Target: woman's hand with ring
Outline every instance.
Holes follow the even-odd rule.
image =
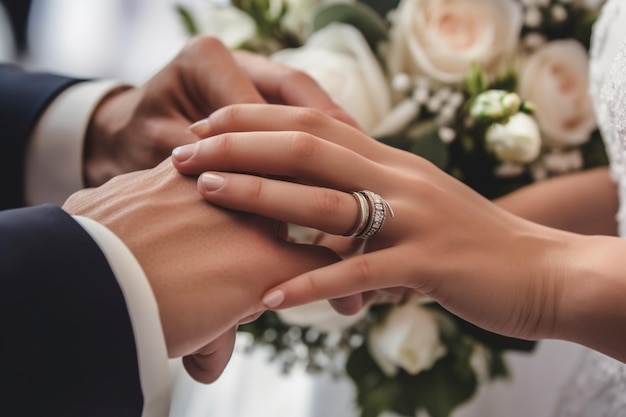
[[[436,299],[445,307],[484,328],[507,335],[528,338],[552,336],[565,271],[561,260],[580,249],[578,240],[568,234],[525,221],[496,206],[422,158],[381,144],[360,131],[312,109],[264,105],[237,105],[215,112],[208,120],[211,137],[198,143],[174,150],[173,159],[178,170],[185,174],[200,174],[198,189],[205,199],[214,204],[315,228],[336,235],[350,234],[362,219],[362,206],[351,193],[368,189],[379,195],[394,209],[395,217],[387,216],[377,235],[366,241],[364,253],[298,276],[266,293],[263,301],[268,308],[283,308],[321,299],[337,298],[397,287]],[[575,251],[563,251],[566,240]]]

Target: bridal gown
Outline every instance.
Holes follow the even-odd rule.
[[[591,82],[590,91],[600,128],[604,139],[611,164],[612,175],[618,186],[620,209],[617,216],[620,236],[626,237],[626,0],[609,0],[604,6],[600,17],[595,26],[592,39],[590,71]],[[572,380],[563,393],[555,417],[626,417],[626,365],[596,352],[590,351],[585,354]]]

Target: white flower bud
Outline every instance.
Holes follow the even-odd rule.
[[[396,91],[400,93],[404,93],[408,92],[411,88],[411,80],[408,74],[404,73],[399,73],[394,76],[392,82],[392,88]]]
[[[539,129],[535,120],[531,117],[523,113],[518,113],[510,118],[508,122],[504,124],[496,123],[490,126],[486,133],[486,147],[495,154],[497,158],[505,162],[522,163],[530,163],[538,157],[541,147],[541,141]]]
[[[566,20],[567,18],[567,12],[565,8],[561,5],[558,4],[553,6],[551,10],[551,14],[553,19],[558,22],[562,22]]]
[[[533,32],[526,35],[523,40],[524,46],[525,46],[530,49],[536,49],[540,47],[546,43],[546,39],[543,35],[536,32]]]
[[[424,104],[428,101],[430,95],[429,91],[427,87],[419,86],[418,85],[413,92],[412,97],[417,103]]]
[[[542,17],[541,13],[539,9],[535,7],[529,7],[526,11],[524,18],[524,22],[526,26],[533,28],[539,27],[542,21]]]
[[[441,141],[445,144],[449,144],[455,140],[456,136],[456,132],[451,128],[446,126],[442,126],[438,131],[438,135]]]
[[[475,97],[471,104],[469,112],[470,116],[475,120],[482,121],[504,121],[519,111],[521,104],[521,98],[515,93],[509,92],[502,90],[488,90]]]

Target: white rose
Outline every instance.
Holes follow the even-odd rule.
[[[366,132],[372,132],[391,108],[391,96],[385,77],[377,61],[361,33],[351,25],[333,23],[314,33],[303,47],[295,49],[284,49],[272,55],[273,60],[303,71],[312,76],[329,95],[358,122]]]
[[[482,64],[489,71],[495,71],[514,50],[522,27],[522,12],[519,2],[511,0],[402,0],[393,15],[388,54],[389,68],[392,74],[403,72],[411,74],[422,74],[443,83],[460,83],[468,72],[472,63]]]
[[[523,98],[532,102],[536,108],[535,114],[544,138],[544,143],[550,146],[556,146],[579,145],[586,142],[597,125],[588,91],[589,77],[587,52],[581,44],[573,40],[559,40],[547,43],[530,56],[523,66],[521,71],[519,92]]]
[[[423,370],[430,369],[438,359],[445,355],[447,349],[441,342],[439,336],[439,329],[435,317],[431,311],[423,307],[418,303],[412,303],[402,306],[394,307],[385,318],[383,322],[373,327],[368,337],[368,347],[372,356],[387,376],[395,376],[400,366],[407,372],[414,375]]]
[[[524,113],[517,113],[510,118],[506,124],[494,123],[487,130],[485,138],[487,148],[495,154],[498,159],[505,162],[524,163],[529,163],[535,160],[539,155],[541,147],[541,138],[538,126],[534,119],[530,116]]]
[[[336,312],[327,301],[323,300],[287,309],[280,310],[276,312],[280,319],[285,323],[291,325],[305,327],[312,327],[322,332],[327,332],[340,331],[349,327],[355,324],[367,315],[367,309],[363,309],[355,315],[343,315]]]
[[[198,17],[197,22],[199,32],[205,35],[213,36],[219,38],[228,48],[235,48],[256,37],[256,25],[252,18],[244,12],[232,6],[226,5],[220,5],[208,4],[194,15]]]

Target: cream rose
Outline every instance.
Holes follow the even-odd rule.
[[[314,33],[303,47],[295,49],[285,49],[277,52],[271,56],[273,60],[303,71],[312,76],[331,97],[354,118],[366,132],[373,132],[377,125],[391,109],[391,95],[383,72],[365,40],[359,31],[350,25],[334,23]]]
[[[441,342],[439,336],[439,329],[434,314],[419,303],[412,303],[393,308],[381,323],[372,328],[368,338],[368,347],[372,356],[384,372],[390,376],[395,376],[399,367],[411,374],[416,374],[423,370],[430,369],[438,359],[445,355],[447,349]]]
[[[388,54],[389,68],[392,74],[400,73],[421,74],[443,83],[460,83],[468,72],[473,62],[483,64],[489,72],[498,69],[503,62],[514,50],[521,30],[523,17],[520,3],[512,0],[402,0],[393,15]]]
[[[539,155],[541,148],[541,138],[538,126],[532,117],[524,113],[517,113],[511,117],[506,123],[494,123],[487,130],[485,138],[487,148],[495,154],[498,159],[505,162],[522,163],[529,163],[535,160]]]
[[[530,56],[523,65],[521,71],[519,91],[523,98],[532,102],[536,108],[536,117],[543,135],[543,142],[549,146],[575,146],[585,143],[596,126],[595,117],[588,91],[589,77],[587,52],[581,44],[573,40],[559,40],[547,43]]]
[[[340,331],[349,327],[355,324],[367,315],[367,309],[363,309],[355,315],[343,315],[338,313],[332,308],[328,302],[324,300],[300,306],[282,310],[276,312],[281,320],[286,324],[304,327],[312,327],[322,332],[327,332]]]

